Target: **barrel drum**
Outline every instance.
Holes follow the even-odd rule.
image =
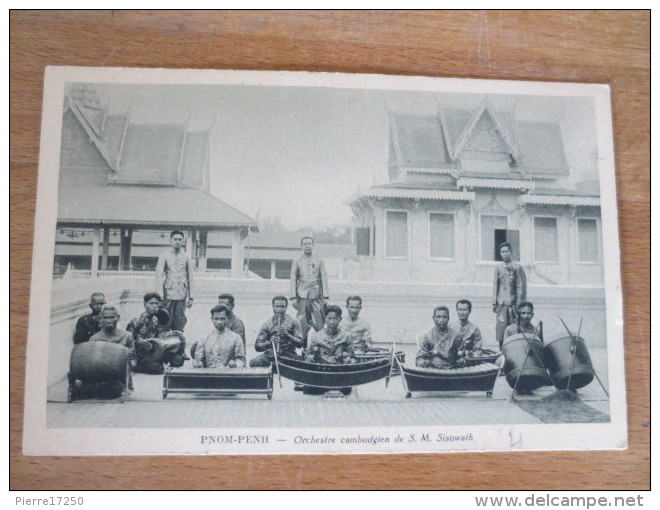
[[[516,334],[505,339],[502,348],[502,353],[505,358],[503,370],[508,384],[513,388],[522,391],[531,391],[547,385],[551,384],[548,374],[544,367],[545,363],[543,356],[543,342],[537,337],[527,336],[527,338],[521,334]]]
[[[129,363],[129,349],[124,346],[110,342],[98,341],[90,341],[75,345],[71,353],[68,377],[69,384],[67,402],[86,398],[115,399],[126,395],[127,387],[131,386]]]
[[[147,339],[151,347],[147,350],[140,353],[140,357],[146,361],[155,362],[166,362],[171,357],[177,354],[181,349],[184,340],[177,336],[172,336],[165,338],[159,338]]]
[[[575,335],[560,334],[550,339],[544,349],[544,356],[548,370],[557,388],[575,390],[583,387],[591,383],[594,377],[593,365],[584,340],[581,336],[574,342]]]
[[[127,347],[115,343],[100,341],[91,341],[75,345],[71,353],[69,374],[71,378],[86,382],[104,382],[118,380],[123,382],[127,381],[129,352]]]

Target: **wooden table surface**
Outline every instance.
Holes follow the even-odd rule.
[[[312,489],[316,488],[489,489],[648,489],[650,480],[650,11],[491,11],[239,12],[11,11],[10,16],[10,342],[10,489]],[[625,314],[626,371],[629,449],[625,451],[441,454],[377,456],[121,457],[26,457],[21,454],[26,339],[44,67],[48,65],[316,71],[598,83],[610,84],[612,90]]]

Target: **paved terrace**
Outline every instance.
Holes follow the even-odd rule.
[[[538,389],[533,397],[519,397],[517,402],[511,399],[512,392],[504,377],[497,378],[492,398],[488,398],[483,392],[465,392],[414,394],[412,398],[406,399],[400,375],[393,377],[386,389],[384,380],[355,388],[351,395],[340,399],[333,399],[294,392],[292,381],[282,379],[282,389],[275,375],[273,399],[269,401],[262,395],[245,395],[224,398],[178,394],[162,399],[162,376],[134,374],[135,390],[124,403],[84,402],[66,403],[67,382],[58,383],[49,389],[47,409],[47,428],[168,428],[215,427],[219,428],[282,427],[398,426],[573,423],[609,420],[609,400],[596,380],[578,391],[582,401],[578,414],[566,407],[564,402],[543,402],[543,398],[553,395],[554,387]],[[606,350],[594,347],[590,352],[595,369],[603,382],[607,385]],[[406,345],[404,349],[408,362],[414,362],[414,346]],[[256,354],[249,347],[248,358]]]

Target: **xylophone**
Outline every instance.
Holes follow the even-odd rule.
[[[270,368],[238,368],[174,368],[165,372],[163,383],[163,400],[171,393],[183,393],[206,394],[225,396],[236,394],[265,394],[269,400],[272,399],[273,387],[273,376]]]
[[[410,398],[413,392],[442,391],[485,391],[488,397],[492,397],[492,393],[499,371],[499,367],[491,363],[482,363],[482,364],[460,368],[450,368],[444,369],[411,367],[404,364],[400,364],[403,376],[402,380],[406,394],[406,398]]]

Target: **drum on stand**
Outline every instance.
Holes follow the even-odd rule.
[[[566,389],[575,390],[583,387],[591,383],[594,377],[594,372],[592,362],[583,337],[575,339],[576,335],[559,334],[548,341],[544,348],[544,360],[557,389]]]
[[[508,384],[513,388],[522,391],[531,391],[552,383],[544,367],[545,363],[543,356],[543,344],[539,338],[530,335],[516,334],[505,339],[502,348],[502,353],[505,358],[503,370]]]

